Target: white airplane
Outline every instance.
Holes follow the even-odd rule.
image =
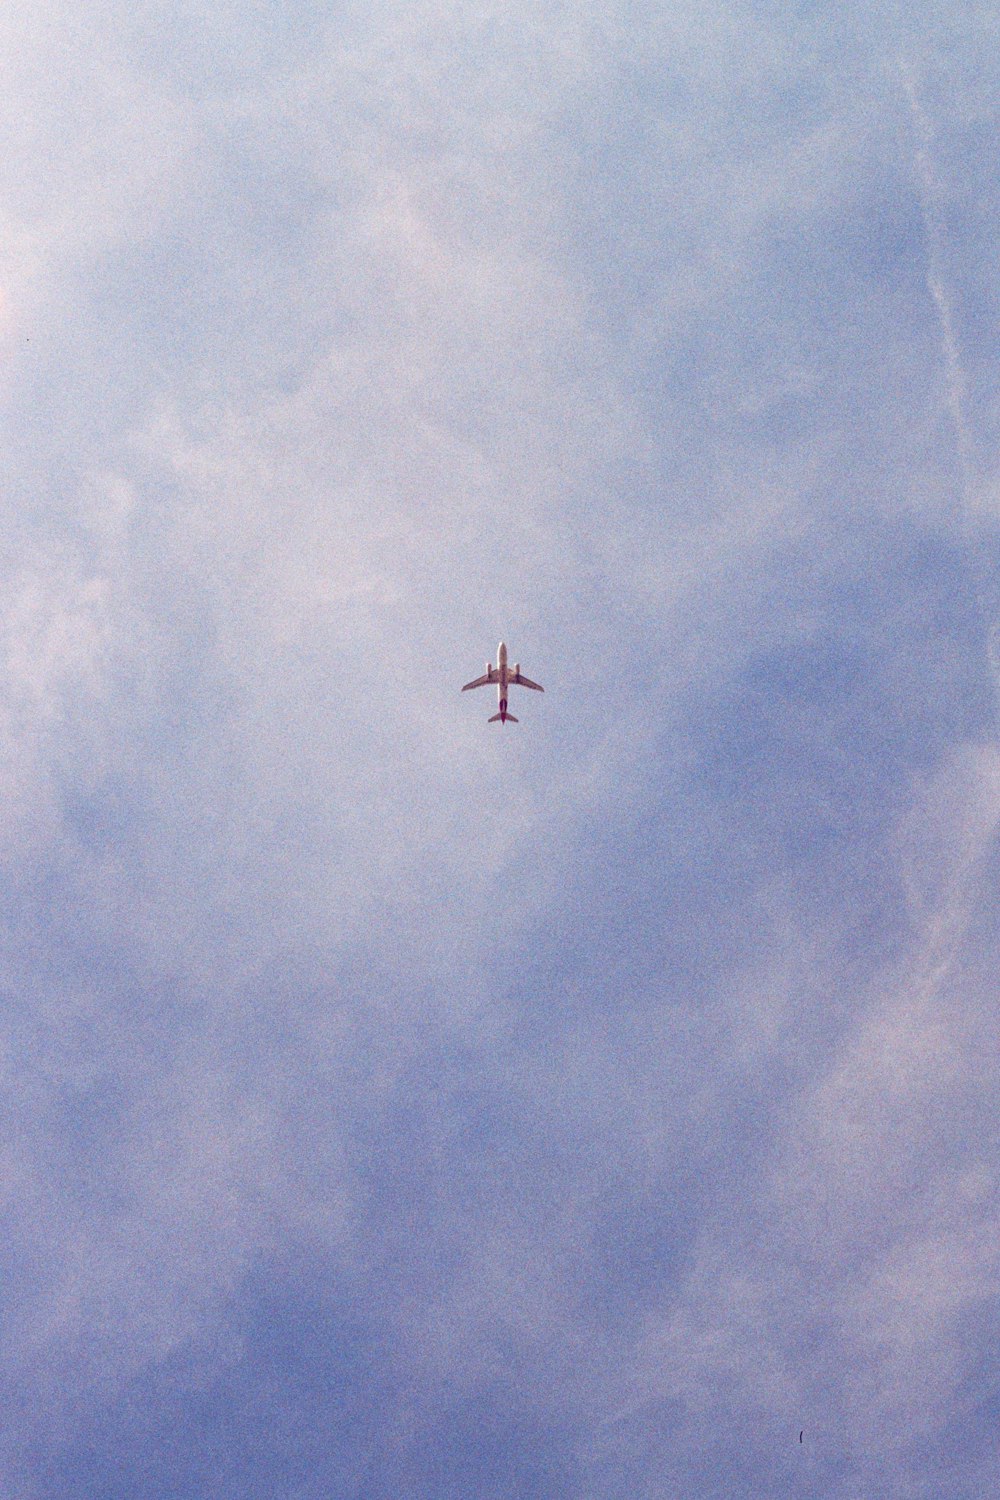
[[[499,712],[490,718],[488,722],[519,722],[515,716],[507,711],[508,686],[514,684],[542,692],[543,688],[523,675],[520,671],[519,664],[515,663],[512,669],[508,667],[506,646],[502,640],[498,647],[498,663],[496,667],[488,663],[485,675],[464,685],[462,691],[495,684],[498,688]]]

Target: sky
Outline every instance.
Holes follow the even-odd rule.
[[[0,15],[0,497],[0,1407],[0,1487],[11,1500],[448,1498],[978,1500],[996,1486],[1000,1408],[1000,1135],[997,1128],[1000,823],[999,29],[994,5],[796,3],[371,0],[361,3],[14,0]],[[518,726],[487,726],[493,695],[461,693],[504,641],[546,694],[512,696]]]

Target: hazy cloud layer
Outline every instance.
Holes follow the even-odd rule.
[[[978,1497],[993,1483],[997,1400],[997,823],[997,220],[995,27],[987,12],[679,7],[342,6],[103,6],[99,14],[45,1],[3,19],[5,130],[0,277],[5,521],[0,549],[0,869],[3,1484],[11,1497],[412,1495]],[[512,729],[487,728],[488,694],[458,696],[502,637],[545,688]]]

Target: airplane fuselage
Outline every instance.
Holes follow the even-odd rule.
[[[500,641],[498,647],[498,660],[497,664],[498,678],[498,703],[501,722],[505,723],[508,716],[507,709],[509,676],[507,658],[507,650],[504,642]]]

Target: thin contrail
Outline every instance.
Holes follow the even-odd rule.
[[[947,402],[954,429],[962,493],[962,529],[968,529],[974,502],[972,446],[966,411],[966,385],[954,325],[952,305],[944,273],[945,226],[941,206],[941,188],[932,164],[933,131],[918,94],[912,68],[905,59],[899,64],[903,88],[910,107],[916,143],[915,160],[917,183],[925,236],[927,266],[926,283],[937,313],[945,368]]]
[[[915,170],[925,238],[927,287],[936,311],[944,362],[947,404],[955,437],[960,486],[959,530],[969,548],[975,579],[975,590],[993,687],[994,728],[1000,728],[1000,627],[995,622],[996,609],[986,600],[995,600],[991,561],[975,528],[978,498],[971,434],[968,420],[966,382],[954,325],[953,308],[944,271],[946,232],[941,203],[942,191],[932,163],[933,130],[917,89],[913,68],[907,59],[899,59],[902,86],[909,105],[915,137]]]

